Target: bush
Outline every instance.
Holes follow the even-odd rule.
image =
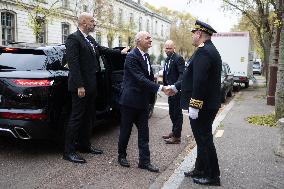
[[[276,127],[277,125],[277,121],[275,115],[275,113],[271,113],[273,114],[261,115],[256,115],[248,117],[247,120],[250,123],[256,125],[267,126],[272,127]]]

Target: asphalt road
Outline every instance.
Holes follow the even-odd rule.
[[[87,164],[74,164],[62,159],[62,149],[54,143],[43,141],[29,141],[17,140],[6,138],[0,138],[0,188],[55,188],[140,188],[148,188],[156,179],[161,174],[167,178],[178,164],[176,159],[192,141],[191,132],[189,125],[188,116],[184,116],[184,125],[182,135],[182,142],[178,145],[166,145],[160,136],[167,134],[171,131],[171,124],[167,108],[167,99],[163,94],[158,100],[152,117],[149,121],[150,135],[151,162],[160,168],[160,173],[153,173],[137,168],[138,160],[137,133],[136,127],[133,127],[128,149],[128,159],[131,165],[130,169],[122,167],[117,163],[117,146],[119,131],[119,125],[107,124],[95,129],[92,138],[92,142],[93,146],[104,150],[104,155],[81,154],[87,160]]]

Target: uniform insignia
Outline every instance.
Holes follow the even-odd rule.
[[[197,47],[200,48],[204,47],[204,43],[202,43]]]
[[[190,101],[189,105],[192,107],[199,108],[197,109],[202,109],[203,103],[203,101],[191,98]]]

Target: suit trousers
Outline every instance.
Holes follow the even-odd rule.
[[[191,128],[197,144],[197,156],[195,164],[195,169],[197,170],[204,171],[205,175],[210,178],[219,177],[220,173],[217,155],[213,140],[212,129],[212,125],[218,110],[205,110],[201,109],[199,112],[199,115],[197,119],[190,119]]]
[[[136,125],[138,132],[138,137],[139,159],[139,164],[141,164],[145,165],[150,163],[149,137],[148,118],[148,109],[138,109],[122,105],[121,108],[121,122],[119,139],[118,146],[118,153],[119,157],[121,157],[125,158],[127,155],[126,151],[133,125],[134,124]]]
[[[95,94],[87,94],[82,98],[78,97],[78,93],[72,93],[72,110],[67,127],[66,126],[65,139],[65,153],[71,153],[75,152],[76,148],[84,149],[88,149],[91,145],[90,140],[92,128],[95,118]]]
[[[176,95],[168,97],[169,111],[170,118],[172,122],[173,126],[172,127],[172,132],[174,137],[180,138],[181,136],[182,127],[183,121],[183,117],[182,110],[180,104],[180,93],[177,93]]]

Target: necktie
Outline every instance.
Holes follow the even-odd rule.
[[[150,68],[149,55],[150,54],[146,53],[142,56],[144,56],[144,60],[147,62],[147,66],[149,75],[150,75]]]
[[[93,49],[94,53],[95,51],[94,44],[92,43],[91,38],[90,36],[87,36],[86,39],[89,44],[90,44]]]
[[[169,57],[166,61],[165,67],[165,71],[168,75],[169,65],[171,60],[170,59]]]

